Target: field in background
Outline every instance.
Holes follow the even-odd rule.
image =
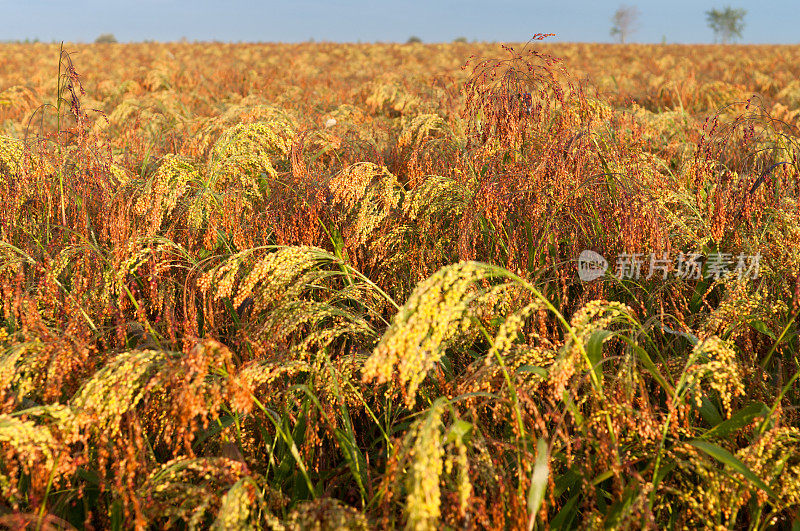
[[[42,528],[413,528],[678,528],[759,529],[800,523],[800,406],[797,315],[800,310],[800,215],[798,211],[800,46],[568,45],[534,41],[527,45],[465,44],[422,45],[250,44],[0,45],[0,526]],[[608,272],[592,282],[581,281],[578,258],[585,249],[607,258]],[[699,268],[687,275],[688,256]]]

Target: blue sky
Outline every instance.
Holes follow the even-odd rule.
[[[536,33],[556,33],[555,41],[609,42],[610,17],[621,2],[615,1],[581,0],[544,1],[492,0],[431,1],[303,0],[266,1],[226,0],[0,0],[0,40],[36,38],[46,41],[90,42],[101,33],[113,33],[120,41],[177,40],[183,37],[194,40],[299,42],[311,39],[344,42],[404,41],[414,34],[426,42],[445,42],[461,36],[471,39],[494,41],[524,41]],[[630,41],[642,42],[701,43],[712,42],[713,36],[705,21],[705,10],[729,5],[748,10],[742,43],[800,43],[800,0],[727,1],[687,0],[626,0],[628,4],[637,6],[641,14],[639,28]]]

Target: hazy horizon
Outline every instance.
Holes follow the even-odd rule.
[[[76,0],[68,4],[58,0],[36,0],[16,1],[0,0],[4,16],[0,23],[0,41],[25,40],[91,42],[101,34],[112,33],[120,42],[169,41],[279,42],[302,42],[310,40],[332,42],[404,42],[413,35],[425,42],[449,42],[459,37],[481,41],[525,42],[535,33],[556,33],[548,42],[614,42],[609,33],[612,15],[621,3],[578,0],[556,4],[540,1],[500,0],[491,5],[476,0],[428,2],[413,0],[405,3],[359,0],[300,0],[290,4],[271,2],[258,3],[246,0],[232,0],[226,4],[204,0],[149,0],[106,2],[98,0]],[[705,11],[725,7],[725,2],[682,0],[666,3],[649,0],[625,3],[636,6],[641,14],[639,28],[630,38],[631,43],[705,44],[713,42],[713,34],[706,24]],[[747,10],[741,44],[800,44],[800,10],[792,0],[770,0],[762,2],[737,2],[729,5]]]

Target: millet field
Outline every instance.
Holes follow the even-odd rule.
[[[376,44],[0,44],[0,529],[42,529],[732,529],[800,529],[800,210],[800,46],[554,44],[540,34],[528,43]]]

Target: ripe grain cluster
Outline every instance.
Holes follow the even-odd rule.
[[[800,330],[800,188],[800,47],[553,45],[536,38],[526,45],[147,44],[143,45],[0,45],[0,528],[363,529],[766,528],[800,523]],[[610,261],[606,275],[587,283],[579,278],[578,256],[588,249]],[[706,264],[692,276],[668,267],[652,273],[652,258],[700,256]],[[640,257],[641,275],[614,274],[618,256]],[[737,260],[758,256],[758,274],[737,274]],[[712,255],[732,266],[710,275]]]

